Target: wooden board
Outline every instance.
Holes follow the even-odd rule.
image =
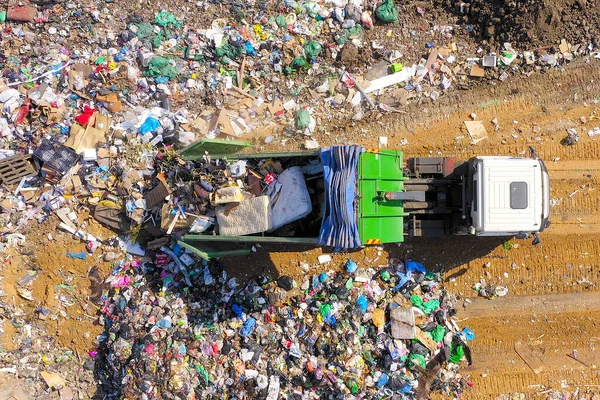
[[[538,374],[543,371],[544,371],[546,367],[542,361],[537,354],[532,351],[529,347],[525,345],[520,342],[516,342],[514,348],[517,353],[523,360],[533,371],[534,373]]]
[[[431,351],[433,352],[434,351],[438,348],[438,344],[429,336],[421,329],[419,327],[415,327],[416,331],[416,338]]]

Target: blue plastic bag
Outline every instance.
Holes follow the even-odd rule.
[[[77,253],[67,252],[67,256],[68,256],[71,258],[77,258],[83,260],[87,259],[86,258],[86,256],[85,252],[81,251],[83,252]]]
[[[183,248],[177,243],[175,243],[172,247],[173,253],[177,256],[179,257],[182,253],[183,255]]]
[[[150,116],[146,118],[146,119],[142,125],[139,130],[139,133],[144,134],[150,132],[154,132],[160,127],[160,123],[159,120],[153,117]]]
[[[249,336],[252,332],[256,324],[256,320],[254,318],[250,317],[244,322],[240,335],[243,337]]]
[[[382,373],[377,382],[377,386],[380,388],[384,387],[387,384],[389,380],[389,376],[387,374],[383,373]]]
[[[425,268],[421,263],[414,261],[406,261],[405,265],[407,272],[419,272],[423,274],[426,274],[427,272]]]
[[[462,330],[462,333],[467,341],[469,341],[475,338],[476,338],[476,336],[475,334],[470,328],[466,327]]]
[[[242,318],[243,312],[242,306],[235,304],[232,305],[232,310],[238,318]]]
[[[245,48],[246,54],[250,56],[254,56],[257,54],[255,49],[254,49],[252,45],[249,41],[245,43]]]
[[[353,260],[349,259],[346,264],[346,271],[349,273],[353,273],[357,270],[358,266],[357,265]]]
[[[325,273],[321,273],[320,275],[319,273],[319,279],[320,283],[324,283],[328,281],[329,280],[329,276]]]
[[[367,311],[368,305],[368,300],[363,296],[359,296],[356,301],[356,303],[360,310],[364,313]]]

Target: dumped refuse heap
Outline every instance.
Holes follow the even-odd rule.
[[[198,233],[234,236],[271,232],[278,236],[318,236],[322,215],[320,204],[324,204],[325,189],[323,178],[323,166],[316,153],[305,157],[291,157],[255,158],[245,159],[241,155],[239,160],[215,159],[206,161],[188,162],[184,165],[169,168],[165,174],[168,180],[172,182],[174,201],[166,202],[163,207],[163,215],[167,215],[173,211],[181,214],[178,227],[192,233]],[[163,227],[167,225],[169,221],[163,221]]]
[[[457,396],[471,383],[457,371],[463,357],[471,364],[470,351],[466,343],[475,336],[468,328],[460,331],[454,319],[454,301],[440,285],[440,275],[428,271],[416,261],[394,262],[387,268],[360,267],[350,259],[342,272],[324,272],[308,278],[298,287],[291,277],[283,276],[272,282],[267,276],[243,286],[222,272],[213,277],[219,266],[204,262],[188,269],[191,286],[172,267],[173,259],[165,261],[161,252],[159,264],[135,260],[116,263],[110,282],[112,288],[102,312],[105,331],[98,339],[100,350],[96,364],[97,377],[109,398],[164,399],[187,398],[232,398],[302,399],[337,398],[343,399],[384,397],[425,399],[431,390]],[[173,257],[185,255],[180,247],[174,246]]]

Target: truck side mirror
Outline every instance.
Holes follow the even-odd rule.
[[[530,153],[530,157],[534,159],[538,158],[537,157],[537,154],[535,148],[533,146],[529,146]]]

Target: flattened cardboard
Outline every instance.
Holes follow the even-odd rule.
[[[73,124],[70,131],[69,139],[65,142],[65,146],[71,147],[76,152],[79,154],[87,149],[96,149],[98,142],[104,142],[105,137],[111,122],[111,118],[107,116],[97,113],[95,113],[90,119],[88,126],[85,129],[81,126],[77,124]]]
[[[109,111],[114,112],[119,112],[121,109],[121,103],[118,98],[118,95],[115,93],[109,93],[109,94],[105,96],[99,95],[96,96],[96,99],[102,103]]]
[[[481,141],[488,138],[487,133],[482,121],[464,121],[472,144],[476,144]]]
[[[485,77],[486,73],[485,69],[481,67],[477,64],[473,64],[469,75],[475,77]]]

